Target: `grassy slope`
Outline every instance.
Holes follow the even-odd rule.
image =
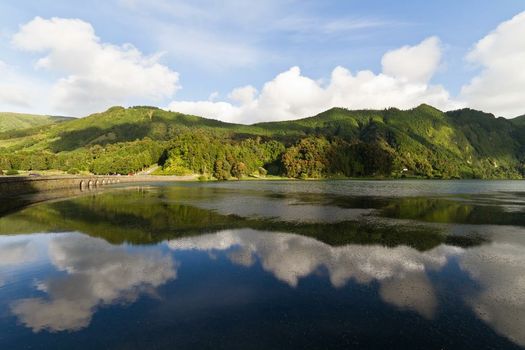
[[[0,132],[32,128],[39,127],[52,124],[70,119],[71,118],[50,116],[39,115],[25,114],[6,112],[0,112]]]
[[[184,128],[202,128],[231,133],[251,133],[252,127],[242,125],[225,123],[215,120],[165,111],[153,108],[133,108],[125,109],[121,107],[114,107],[104,112],[91,115],[84,118],[72,119],[62,123],[51,125],[44,130],[40,129],[30,129],[0,133],[0,147],[7,147],[15,150],[23,148],[27,150],[49,149],[56,152],[73,150],[80,147],[96,144],[103,144],[141,139],[147,137],[154,139],[164,139],[170,130]]]
[[[45,128],[36,128],[0,133],[0,146],[15,150],[33,150],[46,149],[56,152],[73,150],[85,146],[135,140],[149,137],[155,140],[162,140],[181,129],[206,129],[236,137],[255,135],[275,138],[287,143],[294,142],[297,138],[309,135],[332,137],[369,142],[381,142],[387,148],[401,156],[402,162],[407,164],[420,162],[426,158],[452,159],[462,166],[468,166],[477,160],[513,166],[523,157],[525,141],[525,117],[508,120],[475,110],[465,109],[445,113],[425,104],[413,109],[405,111],[396,109],[351,111],[339,108],[334,108],[313,117],[292,121],[261,123],[250,125],[233,124],[151,108],[131,108],[113,107],[106,111],[83,118],[52,124]]]

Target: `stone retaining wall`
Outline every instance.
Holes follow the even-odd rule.
[[[195,180],[195,176],[55,176],[51,177],[11,176],[0,176],[0,198],[10,197],[14,195],[31,193],[61,189],[72,188],[76,188],[82,190],[120,183],[145,182],[183,181],[190,181]]]

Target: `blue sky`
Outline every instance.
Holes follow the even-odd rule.
[[[427,39],[435,36],[433,55],[439,55],[439,62],[432,66],[432,75],[423,83],[430,88],[441,85],[440,98],[434,93],[428,98],[444,109],[471,106],[509,117],[525,113],[525,106],[513,104],[512,108],[501,107],[502,102],[487,104],[482,102],[488,88],[475,86],[471,92],[466,86],[485,70],[489,70],[494,59],[485,53],[474,60],[468,58],[480,40],[525,10],[525,3],[521,0],[489,1],[351,1],[314,1],[272,0],[253,2],[236,0],[224,1],[113,0],[105,1],[17,1],[5,0],[0,3],[0,66],[8,75],[8,84],[0,85],[0,109],[40,113],[70,114],[81,116],[112,104],[128,105],[146,103],[226,120],[246,122],[303,117],[336,101],[343,107],[375,108],[384,106],[380,102],[344,91],[345,98],[319,98],[318,106],[306,105],[298,96],[287,96],[292,100],[277,109],[276,102],[263,102],[283,90],[270,86],[265,96],[265,84],[274,82],[280,74],[289,72],[278,85],[280,89],[293,88],[297,94],[316,98],[316,88],[307,85],[317,84],[322,95],[327,90],[336,67],[343,67],[352,73],[370,70],[374,75],[374,84],[382,84],[375,75],[384,74],[383,54],[407,46],[415,47]],[[80,48],[62,45],[61,35],[76,31],[64,22],[45,22],[32,26],[21,40],[14,39],[24,26],[33,21],[37,17],[49,21],[53,18],[66,20],[77,19],[91,26],[100,51],[108,44],[120,49],[128,59],[125,44],[131,44],[141,55],[139,66],[146,67],[150,58],[175,75],[163,82],[162,76],[170,76],[158,69],[151,76],[151,81],[140,81],[148,77],[131,79],[129,87],[116,86],[107,77],[101,84],[97,75],[82,76],[90,65],[62,70],[65,57],[74,57],[77,62],[90,55],[68,54],[67,50]],[[524,36],[521,16],[507,29],[498,34],[498,42],[505,43],[510,36]],[[417,97],[393,97],[385,103],[407,107],[430,95],[424,94]],[[53,91],[52,96],[41,96],[32,103],[12,103],[39,91]],[[36,31],[55,38],[41,48],[34,39]],[[522,63],[523,47],[514,45],[511,52],[518,64]],[[105,100],[82,89],[107,91],[112,97]],[[393,81],[391,89],[410,90],[416,86]],[[252,87],[239,92],[242,98],[232,98],[234,88]],[[37,65],[38,60],[47,57],[51,59],[51,65]],[[97,67],[100,77],[112,76],[116,68],[106,73]],[[525,79],[514,82],[512,86],[524,89]],[[397,78],[399,69],[395,67],[389,70]],[[92,103],[76,107],[84,98]],[[73,97],[63,89],[78,90]],[[362,85],[351,83],[352,89],[360,90]],[[143,88],[161,80],[158,87]],[[502,47],[501,52],[509,55],[509,48]],[[60,103],[66,98],[74,103]],[[289,70],[297,65],[299,72]],[[131,89],[133,83],[142,86]],[[501,77],[501,71],[492,73]]]

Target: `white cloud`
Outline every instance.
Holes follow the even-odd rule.
[[[16,68],[0,60],[0,75],[2,78],[0,81],[0,108],[7,110],[19,110],[21,111],[29,109],[35,101],[39,99],[40,94],[39,85],[41,85],[34,80],[29,78],[24,75],[19,73]]]
[[[37,284],[38,289],[48,294],[48,298],[37,297],[18,300],[11,305],[11,311],[24,324],[36,332],[46,329],[52,331],[77,330],[88,326],[92,316],[99,305],[107,305],[120,301],[132,301],[138,298],[140,293],[155,288],[176,277],[176,265],[170,256],[152,252],[130,253],[119,247],[113,246],[103,240],[80,235],[56,237],[50,241],[49,254],[52,262],[58,270],[66,272],[66,276],[50,278]]]
[[[441,53],[440,42],[437,37],[431,37],[426,39],[416,46],[405,46],[401,48],[387,52],[383,57],[381,61],[384,73],[395,78],[404,79],[408,81],[426,83],[434,74],[441,60]]]
[[[480,74],[473,78],[470,83],[462,87],[461,95],[471,107],[491,112],[501,116],[510,117],[525,114],[525,42],[524,38],[525,28],[525,12],[522,12],[511,19],[502,23],[492,32],[479,41],[470,52],[467,57],[468,61],[482,67]]]
[[[116,104],[125,104],[135,101],[149,101],[158,102],[165,98],[172,97],[178,88],[178,73],[159,63],[159,55],[145,57],[140,51],[130,44],[119,46],[101,42],[95,34],[93,27],[88,23],[78,19],[65,19],[59,18],[45,19],[38,17],[21,27],[18,33],[13,36],[12,42],[18,49],[47,54],[36,61],[36,68],[48,70],[60,76],[54,85],[51,94],[51,104],[57,110],[69,114],[80,115],[99,111]]]
[[[257,91],[253,86],[247,85],[249,86],[240,87],[235,89],[230,93],[228,97],[232,100],[236,102],[244,105],[251,104],[254,100],[257,93]]]
[[[292,15],[276,19],[273,27],[278,30],[300,34],[305,38],[316,38],[326,37],[326,35],[347,35],[351,32],[366,29],[383,27],[387,26],[398,25],[399,23],[384,20],[376,18],[360,18],[344,17],[333,19],[324,19],[317,16]]]
[[[0,86],[0,101],[3,105],[12,106],[16,108],[19,107],[29,107],[30,96],[26,93],[27,92],[16,85],[12,84],[1,83]]]
[[[208,98],[209,101],[213,101],[217,99],[219,96],[220,95],[218,91],[215,91],[211,93]]]
[[[458,98],[452,98],[444,87],[430,82],[441,63],[442,49],[438,37],[430,37],[413,46],[406,46],[386,52],[382,58],[382,73],[367,70],[353,71],[340,66],[335,68],[326,82],[303,75],[298,67],[291,67],[256,89],[251,86],[234,89],[224,101],[216,100],[217,95],[207,101],[174,101],[167,105],[169,109],[235,122],[247,123],[301,118],[313,115],[332,107],[345,107],[351,109],[396,107],[410,108],[424,102],[445,110],[468,106],[508,117],[525,113],[522,97],[525,93],[525,43],[520,36],[525,30],[525,11],[499,26],[476,44],[467,57],[469,62],[481,68],[480,73],[464,86]],[[0,109],[82,116],[103,110],[112,105],[164,104],[171,99],[179,87],[179,74],[160,62],[160,55],[147,56],[130,44],[118,45],[102,42],[90,24],[79,19],[43,18],[37,17],[21,27],[12,39],[14,47],[38,54],[35,64],[37,73],[0,63]],[[290,53],[276,52],[261,44],[269,33],[290,39],[290,35],[318,36],[324,41],[327,36],[346,35],[351,31],[392,25],[397,23],[375,18],[343,18],[325,19],[303,13],[282,17],[283,4],[277,0],[254,5],[235,0],[213,4],[206,10],[188,1],[174,3],[167,1],[121,0],[121,11],[141,16],[135,18],[144,32],[154,36],[155,42],[179,62],[223,72],[233,68],[259,66],[264,62],[288,62],[280,59]],[[51,77],[52,83],[42,81]]]
[[[351,109],[380,108],[394,107],[403,108],[412,108],[424,102],[446,110],[462,106],[462,104],[451,99],[449,94],[442,86],[429,84],[429,80],[438,68],[441,55],[439,40],[432,36],[417,45],[388,52],[383,58],[383,73],[377,74],[366,70],[352,74],[347,68],[337,67],[333,70],[329,83],[325,85],[318,81],[302,75],[299,67],[293,67],[265,83],[260,93],[256,94],[256,90],[252,86],[233,90],[229,95],[232,102],[224,101],[217,102],[203,101],[175,101],[168,105],[168,109],[180,112],[200,115],[232,122],[250,123],[261,121],[289,120],[311,116],[333,107],[343,107]],[[415,62],[418,64],[407,64],[406,62]]]
[[[239,108],[227,102],[199,101],[180,101],[176,102],[172,102],[168,108],[177,112],[218,119],[225,121],[236,122],[240,118],[241,112]]]

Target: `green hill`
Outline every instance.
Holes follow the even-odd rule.
[[[525,127],[525,115],[524,115],[511,119],[512,123],[517,126],[522,127],[522,128]]]
[[[339,108],[333,108],[316,116],[299,120],[241,125],[177,113],[146,106],[128,108],[116,107],[87,117],[50,124],[45,128],[33,128],[0,132],[0,169],[12,168],[21,170],[56,169],[68,170],[72,168],[99,173],[125,173],[134,172],[155,163],[160,163],[164,174],[200,173],[217,178],[240,177],[250,174],[256,176],[266,173],[305,178],[333,176],[365,176],[398,177],[411,176],[435,178],[520,178],[524,175],[525,117],[509,120],[471,109],[443,112],[427,105],[422,105],[416,108],[404,111],[397,109],[351,111]]]
[[[56,123],[70,119],[65,117],[46,116],[40,115],[25,114],[6,112],[0,112],[0,132],[32,128],[39,127]]]

